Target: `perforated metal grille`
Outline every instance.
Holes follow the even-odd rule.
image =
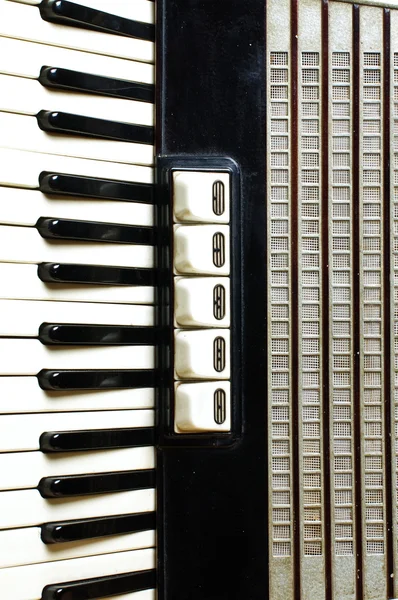
[[[292,554],[292,492],[291,421],[290,336],[290,261],[289,257],[290,243],[290,206],[289,173],[290,159],[289,146],[290,112],[288,84],[289,80],[289,60],[288,53],[271,51],[269,55],[270,81],[269,96],[271,100],[269,108],[271,118],[269,167],[270,177],[268,192],[270,197],[268,218],[269,248],[269,274],[268,300],[271,310],[270,328],[271,354],[270,358],[271,380],[269,402],[270,408],[272,469],[270,498],[272,511],[272,553],[274,557],[286,557]]]
[[[384,500],[383,495],[384,480],[383,431],[384,410],[382,341],[383,329],[383,266],[382,253],[383,245],[382,232],[383,206],[382,169],[382,91],[381,86],[382,76],[381,67],[382,61],[380,52],[364,52],[362,70],[361,133],[361,162],[362,166],[360,203],[361,221],[361,277],[361,355],[362,437],[363,469],[362,478],[364,509],[363,521],[364,549],[367,555],[384,554],[385,550]],[[378,507],[378,511],[369,510]]]
[[[322,486],[322,457],[321,453],[322,419],[321,347],[320,340],[321,331],[320,290],[320,221],[321,217],[320,170],[320,58],[318,52],[302,52],[301,57],[301,66],[300,105],[299,109],[301,149],[300,160],[299,207],[299,288],[302,292],[299,303],[299,312],[300,334],[299,371],[301,375],[299,390],[300,417],[302,421],[300,440],[302,457],[301,482],[301,499],[304,516],[302,531],[302,547],[305,556],[321,556],[323,551]]]
[[[353,374],[352,287],[353,280],[352,265],[352,175],[351,171],[352,157],[352,84],[351,55],[347,52],[333,52],[331,61],[332,101],[331,111],[332,127],[330,178],[329,184],[330,208],[330,256],[329,260],[331,264],[330,277],[331,316],[330,323],[331,357],[330,399],[332,404],[331,454],[332,500],[332,513],[334,524],[334,553],[338,556],[354,556],[354,482],[353,463],[354,446],[352,425],[353,409],[352,378]],[[344,86],[344,95],[339,91]]]

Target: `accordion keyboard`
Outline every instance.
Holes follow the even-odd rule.
[[[154,392],[156,381],[154,362],[154,230],[153,226],[154,100],[154,3],[147,0],[123,1],[85,0],[80,4],[62,0],[0,0],[0,525],[0,592],[6,600],[40,600],[115,597],[125,600],[152,600],[155,596],[155,509]]]

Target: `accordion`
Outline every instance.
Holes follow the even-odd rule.
[[[63,0],[0,0],[0,596],[6,600],[392,600],[398,597],[398,2],[394,0]]]

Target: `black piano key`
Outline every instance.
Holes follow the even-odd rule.
[[[42,66],[38,80],[41,84],[46,87],[71,90],[81,92],[86,92],[126,99],[135,100],[151,103],[155,101],[154,86],[155,85],[131,81],[123,80],[55,67]]]
[[[41,539],[45,544],[62,543],[128,533],[134,533],[156,529],[156,516],[155,512],[144,513],[134,514],[68,521],[50,523],[46,523],[41,526]]]
[[[111,285],[142,286],[154,286],[156,282],[155,269],[137,268],[115,267],[95,265],[85,265],[66,263],[42,263],[38,265],[38,276],[43,282],[54,283],[69,283],[88,284]]]
[[[42,110],[36,116],[40,129],[47,132],[88,136],[150,145],[154,143],[154,131],[153,127],[101,119],[68,113]]]
[[[44,369],[37,374],[39,384],[42,389],[51,391],[92,390],[123,389],[156,388],[159,384],[160,378],[157,370],[123,370],[119,371],[113,370],[48,370]]]
[[[148,589],[154,589],[156,586],[156,570],[148,570],[139,572],[129,573],[83,580],[79,581],[62,583],[45,586],[42,591],[41,600],[90,600],[129,593],[142,591]]]
[[[120,16],[114,15],[64,0],[43,0],[39,6],[42,19],[50,22],[92,29],[115,34],[137,38],[148,41],[155,41],[155,32],[154,25],[128,19]]]
[[[43,170],[39,177],[39,188],[41,192],[54,195],[68,195],[73,196],[137,202],[148,204],[154,204],[154,187],[152,184],[138,183],[132,183],[114,180],[102,179],[69,174],[47,172]]]
[[[38,337],[41,343],[45,345],[153,345],[160,342],[160,332],[157,328],[142,326],[123,326],[74,324],[42,323],[39,328]]]
[[[48,217],[40,217],[35,226],[42,237],[46,239],[58,239],[109,242],[133,244],[154,245],[154,228],[145,226],[135,226],[96,222],[65,219],[60,219]]]
[[[143,489],[147,489],[155,487],[155,470],[143,470],[141,471],[132,471],[108,473],[100,473],[88,475],[73,475],[57,477],[46,477],[41,479],[38,486],[38,490],[43,498],[54,498],[90,495]]]
[[[45,453],[73,452],[78,451],[86,451],[117,448],[126,448],[150,446],[154,445],[154,428],[150,427],[136,428],[104,429],[83,430],[54,432],[45,432],[41,434],[39,442],[40,450]]]

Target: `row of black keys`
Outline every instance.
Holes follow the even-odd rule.
[[[89,28],[154,41],[154,26],[117,17],[66,1],[44,0],[39,7],[43,19],[53,22]],[[154,588],[156,584],[156,572],[152,570],[47,586],[43,589],[42,600],[76,600],[128,593]],[[137,515],[126,515],[64,523],[49,523],[41,526],[41,536],[45,543],[63,542],[115,534],[155,529],[155,513]],[[150,487],[154,486],[154,471],[143,471],[58,478],[44,478],[37,487],[44,497],[55,497]],[[37,116],[39,126],[44,130],[62,133],[76,133],[148,144],[153,144],[153,128],[123,124],[66,114],[41,111]],[[149,102],[154,102],[154,91],[151,85],[123,81],[43,66],[39,80],[45,86],[97,93]],[[153,244],[153,230],[144,228],[44,219],[40,219],[36,225],[43,237],[56,237],[60,239],[81,239]],[[47,184],[48,192],[117,199],[153,202],[153,189],[149,186],[66,176],[53,175],[42,179],[43,187]],[[90,267],[75,265],[40,265],[39,270],[43,279],[49,281],[74,280],[79,279],[84,282],[154,285],[153,274],[141,268],[143,277],[139,277],[136,270],[97,267],[95,273]],[[92,450],[102,437],[101,447],[123,447],[123,435],[128,445],[134,444],[131,438],[132,430],[107,431],[108,446],[104,446],[104,432],[89,432],[64,432],[60,434],[42,434],[40,448],[44,451],[66,451],[83,443],[87,449],[87,442]],[[140,379],[143,386],[152,386],[154,374],[149,372],[93,372],[78,373],[86,388],[110,386],[136,387]],[[71,379],[78,384],[73,372],[42,372],[39,376],[42,386],[47,388],[51,381],[67,387]],[[135,445],[153,445],[153,430],[135,430]],[[44,326],[41,333],[52,338],[55,329]],[[133,284],[130,276],[135,273]]]
[[[41,172],[39,179],[39,189],[44,193],[55,195],[97,198],[154,204],[154,187],[149,184],[132,183],[57,173]],[[104,389],[148,387],[156,387],[159,383],[159,374],[152,370],[117,371],[113,370],[43,370],[38,375],[38,380],[41,387],[48,390]],[[38,266],[38,275],[41,280],[48,283],[74,284],[124,285],[154,286],[159,275],[154,269],[117,267],[93,265],[43,263]],[[125,241],[132,243],[155,243],[155,234],[152,228],[42,218],[38,220],[37,226],[42,236],[60,239],[79,239]],[[49,343],[73,343],[79,337],[81,343],[89,338],[97,343],[119,343],[130,338],[130,343],[159,343],[161,336],[161,331],[147,328],[110,327],[98,326],[59,326],[43,324],[41,331],[42,341]]]
[[[152,427],[62,431],[42,432],[39,441],[39,449],[46,454],[54,454],[128,448],[153,446],[155,442],[155,433]],[[154,471],[148,468],[147,470],[129,471],[77,475],[55,476],[41,478],[37,488],[43,498],[64,498],[68,497],[153,488],[155,484]]]

